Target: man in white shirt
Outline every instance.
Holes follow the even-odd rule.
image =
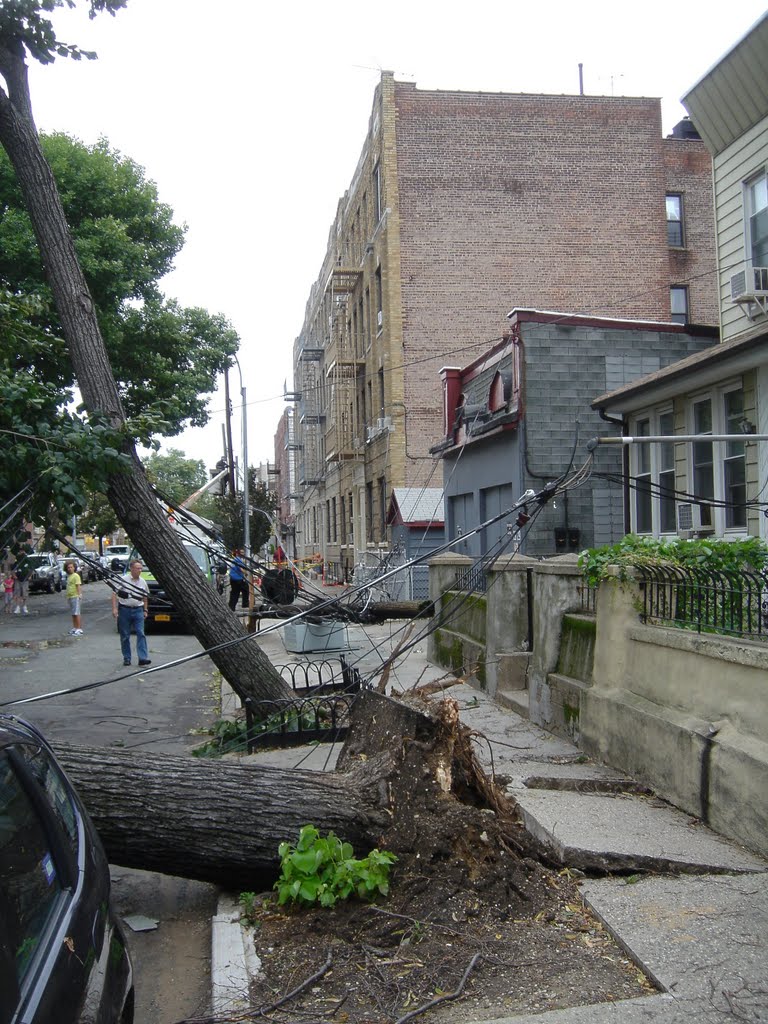
[[[144,621],[148,611],[149,588],[146,580],[141,577],[142,565],[141,560],[135,559],[130,562],[128,573],[124,575],[122,582],[112,594],[112,612],[118,624],[124,666],[131,666],[131,648],[130,637],[133,630],[136,634],[136,643],[139,666],[151,665],[148,655],[148,650],[144,627]]]

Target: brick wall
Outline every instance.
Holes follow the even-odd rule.
[[[693,267],[714,259],[713,229],[707,237],[702,211],[711,178],[704,143],[662,139],[659,101],[648,99],[425,92],[410,84],[395,83],[403,337],[408,453],[418,457],[441,435],[439,368],[443,364],[465,365],[502,335],[506,313],[515,306],[591,314],[665,320],[669,319],[670,255],[667,243],[664,199],[671,178],[693,198],[687,204],[697,226],[689,238],[701,249],[687,258]],[[406,471],[417,481],[421,464],[407,460]]]
[[[687,286],[689,291],[689,319],[692,323],[717,325],[719,321],[716,257],[713,242],[715,228],[711,157],[701,142],[665,138],[662,146],[666,173],[666,192],[682,195],[683,212],[684,248],[670,250],[670,284]]]

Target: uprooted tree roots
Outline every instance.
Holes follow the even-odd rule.
[[[414,693],[407,702],[366,691],[356,703],[336,773],[288,771],[254,765],[67,748],[61,756],[92,813],[113,862],[217,881],[229,889],[264,891],[257,903],[255,941],[263,969],[253,982],[250,1010],[197,1021],[262,1019],[281,1024],[297,1021],[393,1024],[417,1017],[442,1024],[502,1015],[533,1007],[544,1008],[636,996],[649,991],[646,983],[584,907],[574,880],[543,865],[537,844],[520,823],[512,805],[474,757],[471,732],[461,725],[455,700],[431,701]],[[277,846],[283,840],[294,842],[306,822],[351,842],[358,857],[375,847],[396,853],[388,897],[374,905],[353,901],[307,911],[279,908],[269,891],[278,869]]]

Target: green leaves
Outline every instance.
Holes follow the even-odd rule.
[[[579,557],[579,564],[584,572],[588,585],[595,586],[606,577],[608,566],[619,566],[619,578],[625,578],[627,569],[633,566],[666,564],[705,566],[713,571],[724,570],[744,570],[759,571],[768,564],[768,549],[757,537],[739,541],[729,541],[713,539],[699,540],[660,540],[628,533],[618,544],[584,550]]]
[[[61,42],[57,37],[51,21],[46,15],[62,7],[75,8],[75,0],[4,0],[0,7],[0,34],[16,46],[22,44],[31,57],[43,64],[51,63],[58,57],[96,59],[95,52],[82,50],[75,45]],[[98,13],[105,11],[112,14],[126,5],[127,0],[89,0],[89,17],[93,18]]]
[[[315,827],[309,824],[302,828],[296,846],[284,841],[277,849],[281,860],[281,874],[274,887],[278,890],[278,901],[281,905],[289,901],[301,905],[319,904],[324,907],[330,907],[340,900],[345,900],[354,894],[360,898],[374,898],[377,894],[386,895],[389,890],[389,870],[398,857],[391,853],[374,849],[365,859],[354,859],[352,845],[341,840],[331,831],[324,839]]]

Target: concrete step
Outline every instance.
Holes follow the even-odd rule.
[[[496,704],[513,711],[525,719],[529,719],[529,694],[527,689],[523,690],[497,690],[494,699]]]
[[[768,862],[716,834],[699,821],[656,797],[626,793],[587,793],[566,790],[524,789],[510,787],[506,792],[516,802],[526,827],[544,846],[557,863],[587,871],[641,871],[706,873],[761,872],[768,870]]]

